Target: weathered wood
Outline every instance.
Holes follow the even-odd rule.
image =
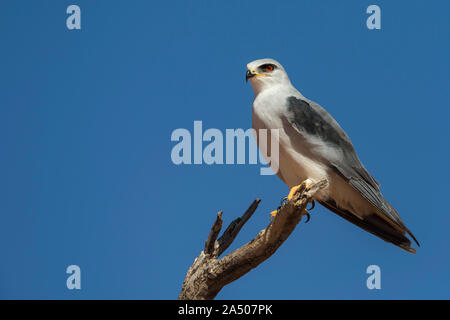
[[[212,254],[214,251],[214,246],[216,242],[216,240],[221,230],[223,221],[222,220],[222,211],[219,211],[217,215],[216,221],[214,223],[210,233],[206,242],[204,250],[205,254]]]
[[[222,226],[222,212],[219,212],[206,242],[205,247],[189,269],[186,276],[178,299],[185,300],[194,300],[213,299],[224,286],[241,277],[267,259],[283,244],[301,220],[303,215],[307,214],[306,207],[316,192],[323,188],[329,183],[324,179],[316,183],[309,185],[303,182],[292,198],[282,205],[275,217],[264,230],[261,230],[255,238],[246,244],[218,260],[218,258],[232,243],[243,226],[251,217],[255,211],[260,201],[259,199],[255,200],[245,213],[230,224],[221,237],[217,239]]]
[[[256,199],[242,216],[242,217],[238,218],[231,222],[227,229],[224,232],[218,241],[218,245],[217,249],[215,253],[215,257],[219,257],[232,243],[241,229],[244,225],[250,218],[256,210],[261,200],[260,199]]]

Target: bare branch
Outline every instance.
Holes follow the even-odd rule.
[[[232,243],[243,226],[248,221],[255,211],[260,201],[259,199],[255,200],[242,217],[235,219],[228,227],[220,238],[216,240],[223,224],[220,211],[206,242],[205,247],[188,271],[178,299],[190,300],[195,299],[213,299],[222,288],[229,283],[239,278],[269,258],[282,244],[289,236],[307,212],[305,208],[316,192],[328,185],[327,179],[323,179],[316,183],[309,185],[303,182],[292,198],[281,207],[276,216],[265,229],[260,231],[258,235],[248,243],[220,259],[217,259]]]
[[[250,206],[244,214],[240,217],[231,222],[227,229],[224,232],[218,241],[218,247],[215,253],[215,257],[219,257],[232,243],[244,225],[250,218],[256,210],[261,200],[257,198]]]
[[[212,254],[214,251],[214,246],[216,242],[216,240],[221,230],[222,226],[222,211],[219,211],[217,215],[216,221],[214,223],[207,240],[205,244],[205,246],[204,250],[205,254]]]

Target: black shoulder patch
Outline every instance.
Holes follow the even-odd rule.
[[[328,144],[332,145],[343,152],[343,157],[339,163],[330,162],[330,166],[334,167],[336,172],[348,181],[354,178],[362,178],[376,190],[378,190],[378,184],[372,176],[367,171],[362,164],[357,156],[354,148],[349,138],[333,118],[321,107],[317,104],[291,96],[288,99],[288,121],[300,131],[319,138]]]
[[[290,119],[288,119],[298,130],[303,131],[311,135],[314,135],[319,137],[328,143],[334,144],[339,146],[342,148],[350,147],[353,149],[351,143],[341,136],[337,130],[328,122],[324,118],[317,110],[313,109],[308,102],[297,98],[293,96],[288,98],[288,112]]]

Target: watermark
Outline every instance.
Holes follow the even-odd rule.
[[[66,279],[66,285],[69,290],[71,290],[75,289],[80,290],[81,288],[81,270],[79,266],[77,265],[71,265],[67,267],[66,272],[66,273],[71,275]]]
[[[178,307],[178,315],[197,315],[206,318],[217,315],[256,315],[260,316],[265,315],[273,315],[272,310],[272,305],[268,304],[234,304],[222,303],[220,307],[215,308],[206,306],[192,306],[187,303],[183,306]]]
[[[367,18],[366,23],[366,25],[369,30],[373,30],[375,29],[380,30],[381,28],[381,10],[379,6],[377,5],[369,5],[371,6],[367,7],[366,12],[368,14],[372,14]]]
[[[277,173],[279,169],[279,129],[261,129],[257,131],[252,128],[246,130],[242,129],[226,129],[224,134],[221,130],[213,128],[208,129],[203,132],[203,125],[202,121],[194,121],[193,128],[193,135],[188,129],[180,128],[174,130],[171,135],[171,142],[178,142],[173,147],[171,153],[171,159],[173,163],[177,165],[204,164],[211,165],[215,164],[222,165],[247,164],[261,164],[260,175],[272,175]],[[255,138],[259,142],[258,147]],[[203,142],[207,142],[206,146]]]
[[[66,13],[71,15],[66,19],[66,25],[69,30],[75,30],[73,29],[80,30],[81,28],[81,10],[79,6],[77,5],[69,5],[66,10]]]
[[[371,290],[375,289],[380,290],[381,288],[381,270],[379,266],[377,265],[371,265],[367,267],[366,272],[368,274],[372,274],[367,278],[366,285],[369,290]]]

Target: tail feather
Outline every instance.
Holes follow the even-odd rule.
[[[411,247],[411,242],[405,235],[406,232],[412,237],[417,244],[419,243],[407,228],[403,234],[397,229],[392,226],[385,220],[375,213],[367,216],[361,219],[347,210],[338,207],[332,199],[328,199],[327,201],[319,201],[323,206],[347,220],[352,223],[384,240],[391,243],[411,253],[416,253],[415,248]]]

